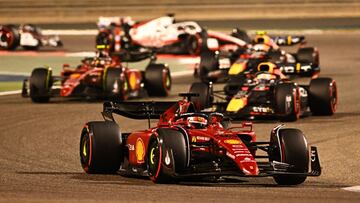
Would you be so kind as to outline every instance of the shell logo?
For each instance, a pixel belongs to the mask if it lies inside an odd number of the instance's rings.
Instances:
[[[136,74],[133,72],[131,72],[129,78],[129,84],[132,90],[133,88],[133,91],[136,87],[136,81],[137,83],[136,78]]]
[[[135,149],[137,161],[139,163],[144,163],[145,151],[145,146],[143,140],[140,138],[138,138],[136,142]]]

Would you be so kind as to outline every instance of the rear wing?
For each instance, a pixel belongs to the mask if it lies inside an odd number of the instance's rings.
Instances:
[[[121,61],[122,62],[137,62],[150,58],[151,61],[154,62],[156,61],[157,57],[155,52],[149,49],[134,50],[130,50],[124,49],[118,52],[114,52],[110,53],[110,56],[114,56],[119,58]]]
[[[306,43],[305,38],[305,36],[293,36],[290,35],[286,36],[277,36],[272,38],[275,43],[280,46],[289,46],[297,44],[301,44]]]
[[[178,103],[174,101],[166,102],[168,101],[160,102],[149,101],[139,102],[134,102],[130,101],[132,102],[105,102],[103,105],[103,110],[102,114],[105,120],[110,121],[114,121],[113,114],[114,113],[128,118],[135,119],[160,119],[161,115],[168,109],[172,106]]]

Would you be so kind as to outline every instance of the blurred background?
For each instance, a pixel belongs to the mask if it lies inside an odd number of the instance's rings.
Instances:
[[[216,20],[223,19],[232,20],[273,18],[277,19],[298,18],[331,18],[360,17],[360,0],[225,0],[221,1],[215,0],[123,0],[79,0],[75,1],[71,0],[0,0],[0,23],[23,23],[23,22],[40,24],[55,23],[59,24],[68,23],[91,23],[95,22],[99,16],[131,16],[137,20],[149,19],[172,13],[176,14],[177,19],[182,20]]]

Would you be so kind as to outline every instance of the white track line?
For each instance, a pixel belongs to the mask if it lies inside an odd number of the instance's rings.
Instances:
[[[98,31],[97,29],[86,29],[82,30],[72,29],[58,29],[60,30],[54,29],[46,29],[48,30],[44,30],[41,32],[45,35],[97,35]]]
[[[68,57],[95,57],[96,55],[96,53],[94,52],[88,51],[84,51],[86,52],[75,52],[65,53],[65,56]]]
[[[360,186],[353,186],[349,187],[341,188],[344,190],[354,192],[360,192]]]
[[[171,77],[175,78],[179,77],[186,76],[190,75],[194,73],[194,70],[188,70],[184,71],[180,71],[171,73]]]
[[[71,35],[75,36],[80,35],[97,35],[98,31],[97,29],[87,29],[83,30],[69,29],[58,29],[60,30],[52,29],[47,29],[49,30],[44,30],[41,32],[45,35]],[[324,30],[319,29],[315,29],[295,30],[282,30],[270,29],[266,32],[273,34],[319,34],[323,34],[324,32]],[[247,30],[248,33],[254,33],[257,31],[255,30]]]
[[[12,91],[0,92],[0,96],[5,96],[9,95],[20,94],[21,92],[21,90],[14,90],[16,91]]]
[[[316,35],[327,33],[340,33],[347,32],[360,33],[360,29],[349,30],[343,29],[345,30],[328,29],[330,30],[324,29],[309,29],[289,30],[267,29],[269,30],[265,30],[270,34],[318,34]],[[86,29],[82,30],[78,29],[58,29],[60,30],[54,29],[46,29],[41,32],[45,35],[69,35],[76,36],[85,35],[92,36],[97,35],[98,31],[97,29]],[[247,33],[251,34],[256,32],[258,30],[247,30]]]

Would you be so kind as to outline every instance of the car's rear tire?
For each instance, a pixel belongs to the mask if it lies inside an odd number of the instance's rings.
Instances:
[[[309,63],[313,64],[317,66],[319,66],[319,53],[317,49],[313,47],[307,47],[303,48],[300,48],[297,53],[296,58],[297,56],[297,61],[300,63]]]
[[[234,30],[232,31],[231,36],[235,37],[244,41],[247,43],[251,43],[251,39],[245,30],[242,30],[238,28],[234,28],[236,29],[232,29]]]
[[[162,64],[151,64],[146,68],[145,73],[145,87],[147,90],[149,96],[168,96],[170,93],[172,82],[169,68],[166,65]]]
[[[332,115],[336,112],[337,102],[337,88],[335,80],[331,78],[317,78],[311,80],[309,90],[310,95],[309,96],[310,104],[310,108],[311,112],[315,115]]]
[[[51,93],[51,87],[53,82],[52,73],[51,69],[47,68],[36,68],[32,71],[29,82],[30,94],[30,98],[31,98],[33,102],[40,103],[44,103],[49,102],[50,97]]]
[[[186,49],[188,53],[188,54],[192,55],[199,54],[201,49],[201,40],[200,36],[196,35],[187,35],[185,38],[185,43]]]
[[[189,147],[189,142],[185,139],[185,135],[178,130],[167,128],[161,128],[157,130],[158,137],[153,137],[150,139],[147,156],[147,167],[149,174],[151,180],[156,183],[171,183],[176,181],[172,175],[173,172],[180,173],[186,168],[189,161],[190,155],[188,151]]]
[[[211,94],[211,89],[208,84],[197,82],[192,84],[189,90],[189,93],[195,93],[200,95],[197,97],[191,97],[191,100],[194,104],[197,110],[200,111],[210,106],[211,104],[212,97]]]
[[[122,72],[121,68],[119,68],[109,67],[104,70],[103,83],[103,89],[105,93],[106,97],[112,100],[119,101],[125,100],[128,98],[129,90],[129,86],[127,78],[125,75],[121,76]]]
[[[300,96],[299,91],[297,87],[294,83],[284,83],[277,85],[275,88],[275,98],[276,106],[275,113],[279,115],[280,119],[284,121],[296,121],[300,116]]]
[[[11,50],[15,50],[20,43],[20,35],[17,28],[13,25],[0,25],[0,32],[4,33],[0,36],[0,40],[3,42],[7,42],[7,45],[1,46],[0,45],[0,49]]]
[[[271,135],[270,141],[270,145],[269,156],[270,162],[276,161],[289,164],[293,166],[289,170],[289,172],[296,173],[303,173],[298,175],[276,175],[273,177],[276,183],[280,185],[297,185],[302,183],[306,180],[307,176],[309,160],[309,151],[306,139],[304,135],[300,130],[296,129],[279,129],[277,137],[276,133]]]
[[[279,63],[283,63],[284,61],[284,57],[280,50],[273,50],[269,52],[268,53],[269,61],[275,63],[275,64]]]
[[[217,80],[217,78],[213,77],[209,77],[208,74],[213,71],[215,71],[219,69],[219,65],[218,56],[215,52],[208,50],[204,50],[200,55],[199,75],[199,76],[202,82],[206,83],[209,82],[216,82]]]
[[[122,138],[121,133],[119,127],[115,122],[103,121],[96,121],[87,123],[82,130],[80,141],[80,160],[82,167],[86,173],[95,174],[95,173],[112,174],[118,171],[122,162],[123,158],[122,143]]]

